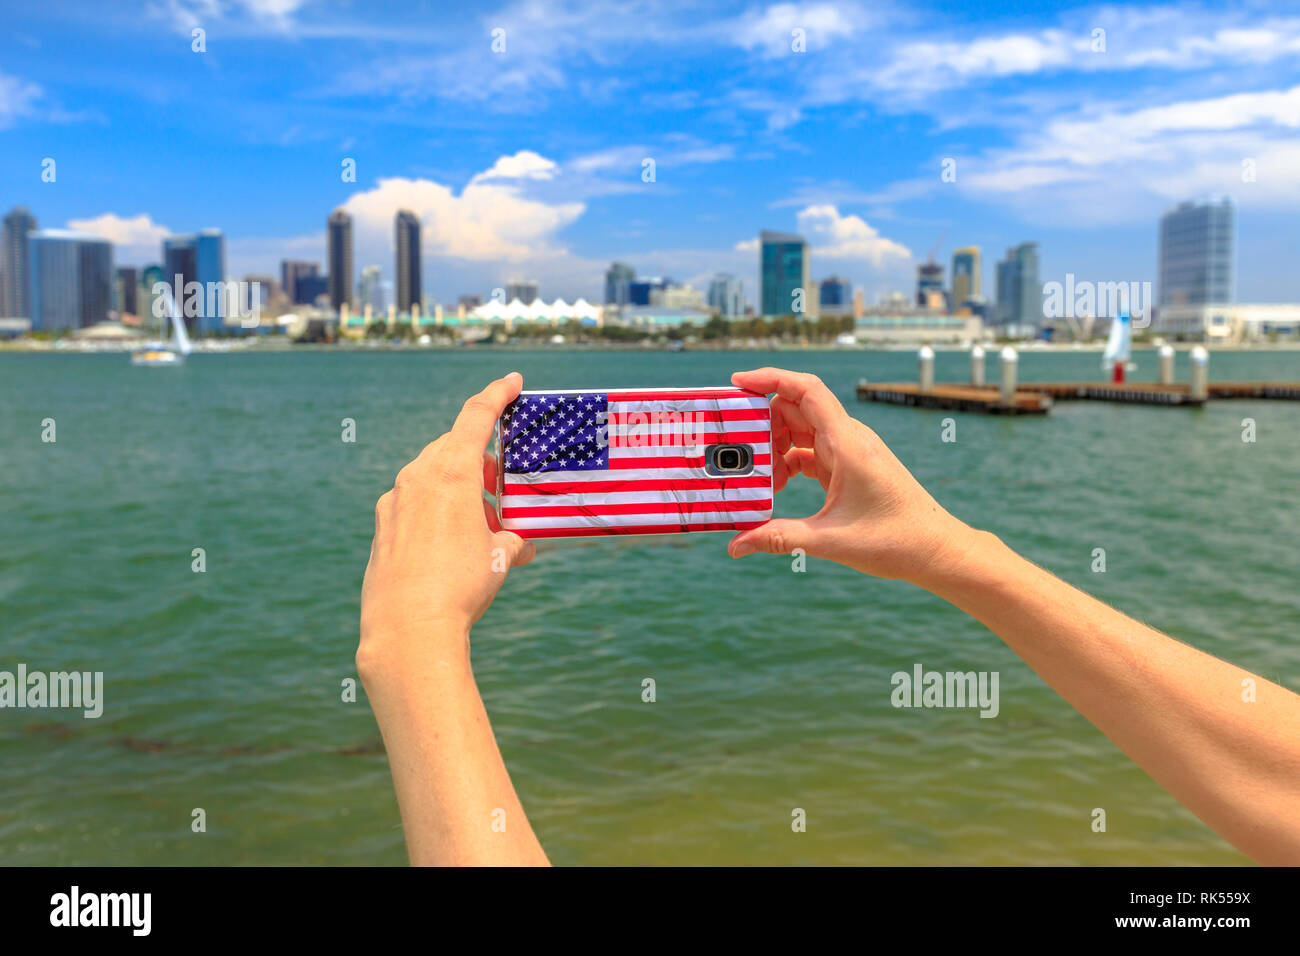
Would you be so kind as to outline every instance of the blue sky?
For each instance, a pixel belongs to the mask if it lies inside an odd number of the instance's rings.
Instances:
[[[157,261],[160,236],[217,226],[228,235],[228,272],[277,274],[281,257],[324,259],[324,219],[341,204],[357,218],[356,268],[375,262],[392,278],[392,211],[411,207],[424,219],[427,287],[443,302],[523,276],[539,280],[544,298],[598,296],[611,259],[701,286],[715,270],[738,273],[755,301],[759,229],[801,230],[812,242],[812,276],[846,275],[873,300],[889,289],[912,290],[915,266],[933,251],[947,265],[956,245],[981,245],[985,292],[1006,246],[1031,238],[1042,243],[1042,277],[1124,281],[1154,280],[1157,216],[1179,199],[1226,193],[1238,200],[1240,300],[1300,301],[1300,27],[1300,12],[1288,4],[1107,6],[1044,2],[940,5],[836,2],[715,4],[536,0],[498,4],[335,2],[328,0],[157,0],[140,4],[4,1],[0,49],[0,205],[28,204],[42,225],[89,229],[115,240],[119,265]],[[341,180],[343,160],[356,160],[356,182]],[[46,157],[56,160],[56,181],[40,180]],[[204,30],[205,52],[193,51],[195,28]],[[945,159],[954,160],[955,182],[941,176]],[[646,159],[654,160],[655,181],[642,181]]]

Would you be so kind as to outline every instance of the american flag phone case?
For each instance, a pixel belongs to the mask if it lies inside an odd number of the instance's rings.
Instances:
[[[771,417],[766,396],[727,386],[697,388],[525,391],[507,407],[498,423],[498,506],[502,527],[528,539],[743,530],[763,524],[772,517]]]

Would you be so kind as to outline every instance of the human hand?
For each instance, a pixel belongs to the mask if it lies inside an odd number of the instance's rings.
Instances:
[[[728,546],[733,558],[756,552],[789,554],[795,547],[877,577],[902,579],[922,584],[935,565],[957,552],[971,529],[939,506],[871,428],[851,417],[827,386],[814,375],[770,368],[734,373],[732,384],[764,394],[772,394],[773,490],[778,493],[791,477],[801,474],[820,481],[826,493],[824,506],[815,514],[804,519],[776,519],[736,535]]]
[[[533,545],[512,532],[502,531],[494,510],[481,494],[486,489],[495,494],[498,462],[484,450],[502,411],[521,392],[522,376],[511,372],[467,400],[450,431],[435,440],[397,474],[394,488],[380,497],[376,506],[374,539],[362,589],[361,639],[356,658],[360,671],[399,669],[432,653],[439,662],[468,663],[468,631],[490,605],[511,566],[526,564],[535,554]]]

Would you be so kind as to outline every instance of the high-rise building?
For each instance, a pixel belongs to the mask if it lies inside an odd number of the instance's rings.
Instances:
[[[998,262],[996,268],[996,323],[1000,326],[1013,326],[1018,333],[1029,334],[1042,323],[1042,286],[1039,277],[1039,255],[1037,242],[1026,242],[1008,249],[1004,260]]]
[[[651,304],[663,307],[670,310],[687,309],[702,311],[705,306],[705,298],[698,289],[688,285],[667,285],[652,300]]]
[[[981,297],[981,249],[975,245],[956,249],[953,254],[952,263],[952,303],[955,309],[969,300]]]
[[[113,307],[120,315],[139,315],[138,308],[139,271],[136,267],[123,267],[116,268]]]
[[[383,290],[382,271],[380,265],[370,265],[363,268],[358,286],[357,308],[363,310],[368,304],[372,309],[372,313],[377,314],[383,313],[386,308]]]
[[[940,264],[930,261],[917,266],[917,282],[916,305],[922,308],[933,308],[942,302],[944,289],[944,267]]]
[[[241,299],[240,306],[245,315],[258,314],[270,306],[278,293],[276,281],[273,276],[257,274],[244,275],[242,280]]]
[[[114,277],[112,243],[97,236],[64,230],[40,230],[28,234],[29,291],[32,328],[38,331],[70,330],[106,321],[112,305]]]
[[[183,305],[191,294],[185,288],[192,282],[197,282],[202,288],[203,307],[198,316],[186,316],[187,329],[199,333],[209,333],[223,330],[226,313],[230,311],[230,305],[226,303],[224,295],[214,295],[215,286],[224,286],[225,276],[224,239],[222,233],[215,229],[207,229],[195,234],[169,237],[163,240],[162,249],[166,283],[173,285],[179,281],[181,297],[176,304]],[[216,305],[216,309],[208,309],[209,304]]]
[[[525,305],[530,305],[538,298],[539,287],[537,282],[530,280],[512,280],[507,283],[505,296],[508,303],[517,298]]]
[[[140,288],[139,315],[144,326],[148,328],[157,328],[161,330],[161,326],[165,319],[159,318],[154,306],[159,294],[155,290],[159,283],[171,285],[165,274],[164,269],[159,264],[150,264],[142,269],[141,273]]]
[[[1230,198],[1220,197],[1201,202],[1184,202],[1161,216],[1159,232],[1159,305],[1228,304],[1235,301],[1235,206]]]
[[[331,309],[338,310],[345,304],[351,307],[353,303],[352,283],[354,274],[353,259],[352,217],[342,209],[336,209],[330,216],[327,223],[328,241],[327,268]]]
[[[665,277],[653,277],[643,279],[639,278],[632,281],[628,284],[628,305],[635,306],[648,306],[655,303],[655,298],[661,298],[663,290],[671,284],[671,280]]]
[[[819,289],[819,315],[841,317],[851,315],[853,290],[851,281],[834,275],[821,281]]]
[[[281,260],[281,287],[285,296],[290,304],[308,304],[313,300],[304,298],[298,287],[301,279],[319,276],[319,264],[300,260]]]
[[[800,310],[805,316],[816,316],[818,298],[810,283],[808,245],[802,236],[765,230],[760,235],[761,312],[766,316],[790,315]]]
[[[30,285],[29,280],[28,235],[37,230],[37,221],[25,206],[17,206],[4,217],[0,251],[0,317],[19,318],[30,318]]]
[[[322,298],[327,300],[329,291],[328,276],[324,275],[313,274],[298,277],[296,290],[299,300],[296,304],[316,306],[322,305]],[[328,301],[323,304],[328,305]]]
[[[623,307],[629,305],[629,284],[636,280],[636,271],[629,265],[615,261],[605,273],[605,287],[604,304],[619,307]]]
[[[719,273],[714,276],[709,285],[707,303],[709,307],[716,310],[724,317],[731,318],[743,316],[746,305],[742,280],[731,274]]]
[[[395,295],[398,312],[410,313],[414,305],[422,305],[420,233],[420,221],[414,213],[401,209],[395,216],[396,282]]]

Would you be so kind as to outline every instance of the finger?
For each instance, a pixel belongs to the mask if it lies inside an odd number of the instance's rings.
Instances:
[[[789,470],[783,453],[778,452],[772,456],[773,480],[772,490],[774,495],[779,492],[785,487],[789,477]]]
[[[782,424],[778,425],[774,422],[771,439],[774,451],[778,454],[782,454],[791,447],[791,437],[789,428]]]
[[[734,537],[729,544],[728,551],[732,557],[737,558],[756,552],[776,554],[788,554],[796,548],[803,548],[808,551],[808,544],[812,538],[811,532],[804,520],[790,519],[774,519],[757,528],[745,531]]]
[[[392,500],[392,492],[391,490],[378,497],[375,508],[375,515],[374,538],[379,537],[386,523]]]
[[[499,531],[494,534],[495,546],[503,548],[509,558],[511,567],[521,566],[531,561],[535,555],[535,546],[531,540],[521,538],[518,534],[508,531]]]
[[[483,457],[483,486],[485,491],[494,496],[498,494],[498,486],[499,466],[497,456],[486,452]]]
[[[804,448],[793,448],[781,458],[789,476],[802,475],[822,482],[822,472],[814,452]]]
[[[799,406],[792,402],[777,395],[771,401],[774,417],[779,414],[781,420],[791,432],[796,431],[804,433],[815,433],[815,429]]]
[[[517,397],[522,387],[523,379],[519,372],[512,372],[507,375],[490,383],[487,387],[466,401],[450,432],[452,437],[468,446],[473,447],[475,454],[481,453],[490,439],[497,422],[507,405]]]
[[[734,373],[731,382],[739,387],[766,394],[775,394],[798,407],[813,432],[836,427],[848,416],[840,402],[821,380],[814,375],[769,367],[759,369]]]
[[[500,519],[495,508],[488,500],[484,499],[482,503],[488,527],[490,531],[494,533],[501,531]]]

